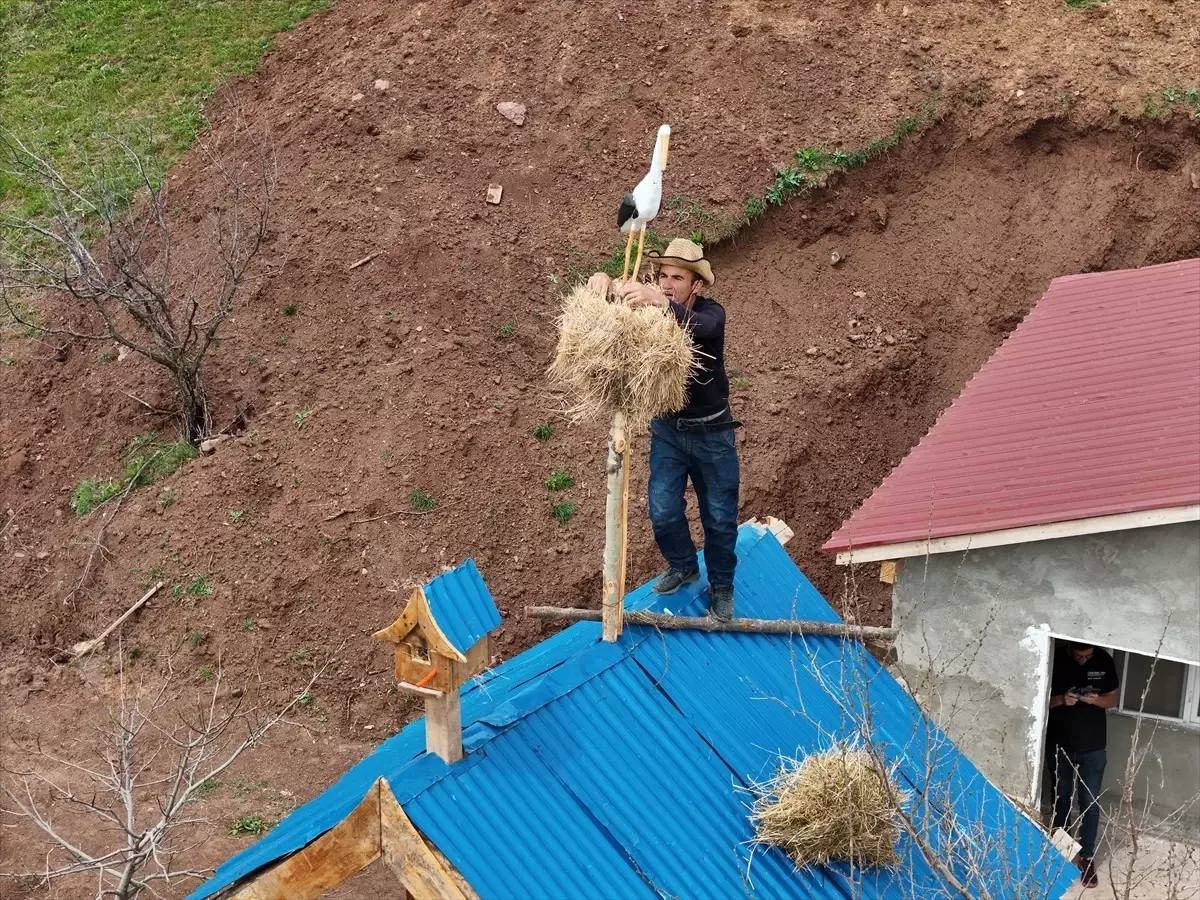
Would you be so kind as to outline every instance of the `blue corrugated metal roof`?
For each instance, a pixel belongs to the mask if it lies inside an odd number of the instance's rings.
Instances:
[[[1073,867],[1050,846],[1043,832],[1017,811],[919,711],[911,696],[857,643],[824,638],[667,631],[629,625],[616,645],[601,642],[599,624],[580,622],[464,686],[464,760],[450,767],[425,752],[423,720],[409,726],[348,772],[337,784],[287,818],[263,840],[226,862],[191,898],[200,900],[308,843],[345,817],[378,777],[385,777],[414,824],[446,855],[482,897],[932,897],[946,893],[951,879],[928,863],[917,842],[904,835],[897,870],[866,871],[844,864],[797,870],[781,851],[753,849],[749,815],[754,787],[774,775],[781,756],[800,758],[839,739],[864,736],[897,767],[899,780],[914,796],[910,815],[951,874],[972,896],[1061,895],[1073,881]],[[838,619],[773,538],[750,525],[739,533],[736,591],[739,614],[763,618]],[[677,613],[700,613],[705,604],[703,580],[664,600],[644,586],[627,597],[628,608],[668,608]]]
[[[464,654],[482,638],[501,624],[501,616],[481,574],[471,558],[461,565],[432,579],[423,589],[434,619],[442,631],[459,652]]]

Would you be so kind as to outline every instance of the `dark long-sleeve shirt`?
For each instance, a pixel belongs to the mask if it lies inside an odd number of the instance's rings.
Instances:
[[[698,297],[690,310],[675,301],[668,302],[670,309],[680,323],[689,330],[698,353],[697,359],[688,382],[688,397],[685,407],[674,415],[684,418],[700,418],[720,412],[729,403],[729,385],[724,362],[725,312],[720,304],[708,298]]]

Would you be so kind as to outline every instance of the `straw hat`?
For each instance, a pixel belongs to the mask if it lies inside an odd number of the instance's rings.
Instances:
[[[698,275],[710,286],[714,284],[715,279],[709,261],[705,259],[703,249],[697,244],[687,238],[676,238],[671,241],[664,252],[647,251],[646,258],[657,265],[671,265],[686,269]]]

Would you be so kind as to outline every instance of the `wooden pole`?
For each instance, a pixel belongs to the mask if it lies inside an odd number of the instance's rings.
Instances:
[[[620,633],[620,612],[621,594],[620,583],[623,573],[622,552],[625,545],[624,531],[623,502],[627,475],[626,462],[627,439],[624,414],[619,412],[614,415],[609,441],[604,563],[603,574],[604,582],[603,615],[598,617],[603,621],[603,640],[614,643]]]
[[[73,646],[70,651],[72,656],[80,658],[90,653],[102,644],[109,635],[118,628],[135,612],[140,608],[163,586],[163,582],[158,582],[148,590],[121,616],[107,628],[97,637],[88,641],[81,642]]]
[[[794,634],[839,637],[858,640],[893,640],[897,633],[896,628],[849,625],[817,621],[780,619],[772,620],[735,618],[727,622],[721,622],[709,617],[688,617],[634,610],[624,613],[625,621],[629,624],[676,630],[685,629],[718,632],[773,634]],[[603,620],[600,610],[535,606],[526,608],[527,615],[541,619],[577,621],[592,621]]]
[[[427,697],[425,702],[426,720],[426,736],[427,750],[442,758],[446,763],[451,764],[461,759],[463,755],[460,695],[458,687],[437,697]]]
[[[618,582],[618,600],[617,631],[618,637],[623,630],[624,600],[627,585],[628,535],[628,508],[630,476],[631,440],[627,434],[622,464],[624,472],[622,490],[621,515],[621,523],[620,527],[621,539]]]

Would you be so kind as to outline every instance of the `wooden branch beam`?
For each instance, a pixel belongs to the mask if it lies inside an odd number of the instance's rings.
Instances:
[[[721,622],[708,617],[688,617],[641,611],[625,611],[624,616],[625,624],[650,626],[662,629],[768,634],[793,634],[840,637],[859,640],[893,640],[898,629],[872,626],[856,626],[818,621],[781,619],[771,620],[735,618],[728,622]],[[534,618],[573,621],[602,621],[601,610],[535,606],[526,608],[526,613]]]
[[[607,466],[607,490],[603,579],[603,640],[614,643],[620,632],[621,615],[623,560],[626,550],[626,528],[624,499],[627,476],[627,441],[625,416],[619,412],[614,415],[610,433]]]

